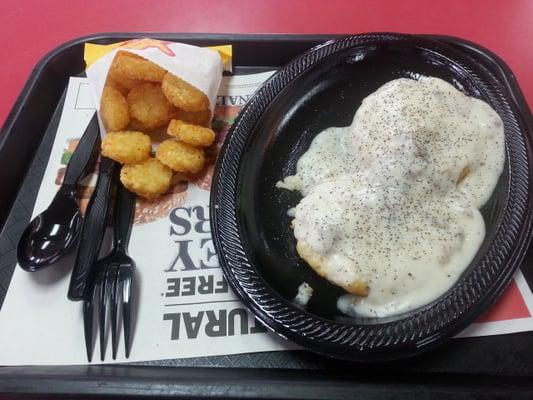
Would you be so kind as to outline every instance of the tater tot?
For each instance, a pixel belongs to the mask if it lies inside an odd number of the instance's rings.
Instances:
[[[154,158],[150,158],[140,163],[124,165],[121,170],[120,179],[123,185],[129,190],[144,198],[151,199],[158,197],[167,191],[170,186],[173,174],[171,169]]]
[[[188,173],[195,173],[201,170],[205,161],[204,151],[189,144],[170,139],[161,143],[158,148],[156,154],[156,158],[174,171]]]
[[[194,112],[189,112],[178,109],[176,109],[175,113],[173,118],[183,121],[190,124],[203,126],[207,127],[211,127],[211,111],[208,109],[202,111]]]
[[[117,90],[123,94],[126,97],[130,89],[123,85],[118,82],[114,79],[108,74],[105,84],[105,87],[109,86]]]
[[[168,134],[177,138],[186,143],[196,146],[210,146],[213,142],[215,138],[215,134],[214,131],[208,128],[196,125],[189,124],[179,120],[174,119],[170,121],[167,130]]]
[[[101,99],[100,110],[101,117],[105,127],[109,131],[119,131],[127,127],[130,121],[127,101],[120,91],[111,86],[104,86],[104,87]]]
[[[174,114],[175,110],[174,106],[170,104],[162,92],[160,85],[147,82],[133,88],[128,94],[127,100],[130,118],[136,122],[139,127],[148,130],[156,129],[167,125]]]
[[[151,144],[150,137],[141,132],[131,131],[120,131],[118,132],[110,132],[102,139],[102,155],[110,158],[118,162],[126,164],[131,164],[141,162],[149,158],[151,153]]]
[[[161,82],[166,72],[166,70],[158,65],[135,54],[123,51],[119,51],[115,56],[112,63],[111,69],[119,75],[124,76],[133,80],[139,80],[155,82]]]
[[[131,78],[124,74],[123,70],[118,68],[116,60],[117,60],[116,55],[108,71],[107,81],[111,81],[110,80],[124,88],[125,88],[126,93],[134,87],[138,85],[144,81],[136,79]]]
[[[183,111],[192,112],[197,112],[209,109],[209,101],[206,95],[195,87],[170,73],[165,73],[162,83],[162,89],[164,94],[170,102]]]
[[[121,86],[124,89],[120,91],[126,95],[129,91],[130,90],[135,87],[142,83],[143,81],[132,79],[118,73],[110,69],[107,76],[112,78],[114,82]]]

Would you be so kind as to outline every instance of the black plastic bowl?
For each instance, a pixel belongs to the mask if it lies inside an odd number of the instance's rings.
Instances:
[[[444,342],[481,314],[501,293],[525,255],[531,232],[530,194],[531,152],[527,127],[513,102],[513,98],[488,70],[465,54],[441,43],[415,36],[392,34],[364,34],[327,42],[309,51],[280,70],[259,89],[244,108],[227,138],[216,166],[211,195],[211,220],[219,261],[233,289],[259,320],[275,332],[309,349],[326,355],[361,361],[394,359],[413,355]],[[320,277],[298,257],[287,211],[298,203],[300,195],[275,188],[276,181],[295,172],[296,163],[318,133],[327,127],[350,125],[361,100],[389,80],[401,77],[417,78],[422,75],[442,78],[467,94],[484,100],[498,112],[504,123],[507,156],[505,168],[495,192],[482,211],[487,227],[486,237],[476,257],[452,289],[431,304],[401,315],[384,319],[347,317],[337,310],[336,301],[343,291]],[[292,303],[298,287],[304,280],[314,288],[314,294],[304,311]]]

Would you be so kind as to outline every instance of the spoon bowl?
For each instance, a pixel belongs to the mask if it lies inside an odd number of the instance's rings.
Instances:
[[[57,193],[49,207],[33,219],[24,231],[18,244],[17,253],[18,262],[23,269],[30,272],[34,272],[52,265],[61,257],[73,248],[79,234],[82,222],[82,218],[71,187],[62,187]]]

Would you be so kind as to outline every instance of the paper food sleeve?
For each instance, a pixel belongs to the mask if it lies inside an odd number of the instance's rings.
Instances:
[[[92,89],[99,117],[102,136],[107,133],[100,117],[100,102],[108,71],[115,56],[118,51],[127,51],[138,55],[158,65],[202,91],[208,97],[211,113],[215,108],[217,92],[222,79],[223,63],[220,52],[209,48],[204,48],[178,43],[148,39],[138,39],[115,45],[113,49],[102,56],[85,70]]]

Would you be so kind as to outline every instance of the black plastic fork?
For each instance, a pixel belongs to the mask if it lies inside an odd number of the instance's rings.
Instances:
[[[131,347],[131,326],[132,290],[135,268],[135,263],[128,255],[127,251],[135,207],[135,195],[119,184],[117,190],[114,211],[113,236],[113,247],[109,255],[95,263],[92,270],[91,284],[86,288],[83,308],[85,340],[88,359],[91,363],[93,353],[94,323],[94,315],[97,310],[97,323],[99,329],[101,361],[105,359],[105,341],[107,310],[108,303],[110,303],[110,315],[112,346],[112,358],[116,359],[118,348],[118,332],[120,327],[119,314],[120,308],[122,315],[126,358],[129,358]]]

